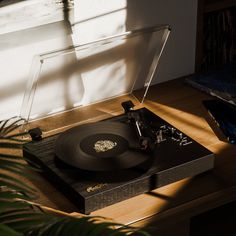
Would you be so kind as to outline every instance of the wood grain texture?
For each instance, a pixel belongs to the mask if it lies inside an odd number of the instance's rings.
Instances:
[[[210,127],[207,122],[208,115],[202,104],[202,100],[211,98],[211,97],[186,85],[183,79],[180,79],[153,86],[150,90],[148,97],[143,105],[177,128],[181,130],[210,150],[215,153],[216,159],[215,164],[215,168],[211,171],[164,186],[149,193],[143,194],[102,209],[92,212],[92,215],[99,215],[111,218],[121,223],[130,224],[141,226],[148,225],[167,225],[178,220],[184,221],[195,215],[205,211],[227,203],[236,200],[236,146],[219,140]],[[40,176],[40,180],[34,183],[40,191],[40,196],[39,203],[60,210],[75,214],[76,215],[77,208],[72,204],[50,184]],[[108,100],[106,108],[104,103],[103,107],[99,106],[97,108],[112,113],[112,105]],[[59,123],[62,118],[60,114]],[[56,116],[53,121],[56,122]]]
[[[198,208],[197,201],[203,202],[204,207],[198,209],[199,212],[206,210],[206,205],[211,202],[211,207],[219,201],[226,202],[236,198],[234,186],[236,182],[236,164],[236,147],[227,143],[220,141],[216,136],[206,121],[208,115],[201,103],[202,100],[211,98],[209,96],[190,87],[181,80],[175,80],[173,81],[154,86],[150,91],[150,93],[144,105],[148,108],[191,137],[215,153],[216,157],[215,169],[212,171],[193,178],[189,178],[167,186],[158,189],[149,194],[144,194],[128,200],[95,212],[94,214],[99,214],[114,218],[124,223],[137,221],[139,219],[147,217],[151,221],[150,216],[155,215],[155,219],[164,215],[178,214],[187,206],[189,210],[189,216],[192,213],[194,208]],[[214,199],[217,199],[214,204]],[[148,223],[146,219],[145,223]]]

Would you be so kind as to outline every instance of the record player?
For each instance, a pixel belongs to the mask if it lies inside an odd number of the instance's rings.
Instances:
[[[46,53],[35,57],[33,63],[22,106],[21,117],[25,119],[24,129],[28,130],[33,140],[24,145],[23,153],[29,160],[40,165],[46,178],[47,178],[72,201],[77,205],[81,212],[88,214],[93,211],[190,176],[193,176],[213,168],[214,164],[214,157],[212,153],[202,146],[145,107],[144,101],[151,83],[156,74],[157,66],[168,37],[170,30],[168,25],[160,25],[154,27],[131,31],[85,44]]]

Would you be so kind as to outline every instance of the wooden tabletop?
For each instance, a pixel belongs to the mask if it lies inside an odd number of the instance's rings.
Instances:
[[[163,222],[178,217],[179,220],[188,218],[236,199],[236,146],[229,144],[224,140],[220,140],[213,131],[208,122],[209,116],[202,104],[202,100],[213,98],[191,87],[184,82],[184,79],[179,79],[152,86],[143,105],[192,138],[207,148],[215,154],[215,168],[212,170],[194,177],[188,178],[182,180],[157,189],[149,193],[143,194],[137,196],[91,213],[93,215],[98,215],[112,218],[120,223],[131,224],[142,226],[155,222]],[[77,208],[43,177],[39,177],[39,179],[33,183],[38,189],[40,194],[39,203],[69,213],[76,212]]]

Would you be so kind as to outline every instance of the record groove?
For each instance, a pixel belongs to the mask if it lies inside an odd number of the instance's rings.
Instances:
[[[135,131],[131,125],[114,122],[97,122],[78,126],[68,130],[59,135],[55,144],[55,152],[57,157],[62,161],[74,167],[86,170],[97,171],[108,171],[131,168],[140,164],[148,160],[149,156],[146,153],[140,152],[138,145],[138,139]]]

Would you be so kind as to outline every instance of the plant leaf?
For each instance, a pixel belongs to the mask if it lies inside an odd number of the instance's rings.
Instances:
[[[0,212],[8,211],[10,210],[17,209],[21,209],[32,206],[29,203],[20,201],[11,201],[3,199],[0,202]]]
[[[42,213],[37,213],[39,212],[34,211],[31,209],[27,210],[29,211],[13,211],[10,213],[0,214],[0,219],[4,224],[8,222],[12,222],[21,220],[23,218],[30,218],[40,215],[38,214],[42,215]]]
[[[0,134],[3,133],[4,129],[7,127],[7,123],[11,120],[16,118],[17,117],[13,117],[11,118],[0,122],[1,125],[0,130]]]
[[[35,211],[34,207],[33,209],[29,204],[27,208],[17,209],[6,210],[6,211],[0,213],[0,217],[8,217],[14,215],[20,214],[31,213],[32,211],[36,212]]]
[[[63,225],[61,222],[64,220],[62,216],[61,219],[54,218],[52,215],[50,220],[42,227],[35,228],[33,229],[29,232],[27,232],[27,235],[33,236],[34,235],[38,235],[55,236],[59,235],[58,233]]]
[[[3,235],[8,236],[23,236],[23,234],[18,232],[17,232],[11,228],[5,225],[1,224],[0,225],[0,235],[5,236]]]
[[[31,180],[36,179],[38,178],[36,177],[31,172],[30,174],[28,169],[20,168],[22,167],[18,168],[17,166],[3,165],[1,167],[2,170],[9,171],[14,174],[16,174],[23,177]]]
[[[18,184],[18,186],[24,189],[28,192],[34,192],[37,190],[35,189],[32,187],[31,187],[20,180],[16,178],[9,175],[3,174],[0,173],[0,182],[1,184],[1,179],[3,179],[5,181],[10,181]]]
[[[12,227],[14,229],[24,233],[27,235],[31,235],[36,233],[34,232],[38,232],[39,233],[43,228],[43,230],[49,226],[47,225],[51,225],[54,224],[56,218],[57,221],[58,219],[58,218],[52,215],[40,212],[41,213],[33,213],[31,212],[30,214],[20,215],[14,219],[14,218],[8,222],[7,221],[7,225]],[[61,221],[63,220],[63,216],[60,220]]]
[[[13,183],[11,183],[5,180],[1,180],[0,178],[0,186],[2,186],[7,187],[11,189],[16,190],[16,191],[26,195],[27,196],[32,196],[30,195],[34,196],[34,192],[28,190]]]
[[[117,225],[113,222],[103,222],[96,224],[95,222],[93,226],[86,228],[88,229],[84,231],[82,235],[95,236],[103,234],[101,233],[105,231],[106,231],[106,236],[109,231],[114,232],[114,226]],[[124,235],[123,233],[122,235]]]
[[[34,228],[38,229],[40,227],[44,227],[45,223],[42,222],[42,218],[38,217],[40,218],[31,219],[25,218],[19,219],[19,221],[14,221],[7,223],[8,226],[18,231],[25,233],[34,229]]]
[[[2,133],[1,137],[2,136],[14,131],[15,130],[19,128],[19,124],[22,120],[23,121],[25,120],[21,118],[19,118],[15,121],[13,122],[9,125],[6,124],[9,122],[9,121],[15,119],[13,118],[17,118],[18,117],[15,117],[11,118],[5,121],[2,126],[0,130],[1,135]]]
[[[8,166],[9,167],[14,167],[16,169],[24,171],[27,170],[31,170],[38,171],[38,169],[34,167],[30,166],[29,165],[25,163],[21,163],[17,161],[13,160],[4,159],[0,159],[0,164],[1,168]]]
[[[15,191],[7,191],[1,192],[0,190],[0,202],[3,199],[7,200],[8,199],[19,199],[28,200],[32,200],[32,198],[26,195],[24,195]]]
[[[23,165],[30,167],[32,171],[32,167],[33,169],[33,170],[37,172],[41,172],[42,171],[41,166],[34,161],[31,161],[33,160],[26,158],[28,157],[23,157],[18,155],[4,154],[0,154],[0,161],[1,159],[3,160],[14,161],[16,163],[21,163],[17,161],[27,161],[27,165],[26,163]],[[29,163],[30,165],[30,166],[28,165]]]
[[[0,186],[2,187],[6,187],[10,189],[16,190],[16,191],[26,195],[27,196],[29,196],[31,193],[33,196],[34,192],[32,191],[30,191],[25,188],[23,188],[13,183],[11,183],[8,181],[6,181],[2,179],[0,179]]]
[[[75,233],[79,234],[78,233],[78,231],[81,235],[83,229],[83,225],[86,223],[89,223],[87,216],[82,218],[75,219],[71,218],[65,218],[65,219],[62,224],[62,226],[59,232],[58,231],[58,235],[68,235],[72,236],[76,235]],[[91,226],[91,223],[90,224]]]
[[[13,138],[17,137],[26,136],[27,135],[28,137],[29,133],[27,132],[20,132],[22,133],[11,134],[13,135],[2,136],[7,139],[9,138]]]
[[[0,142],[0,148],[15,149],[22,149],[23,145],[18,143],[4,142]]]
[[[19,160],[23,160],[24,158],[23,157],[19,155],[15,155],[7,154],[0,153],[0,158],[6,158]]]

